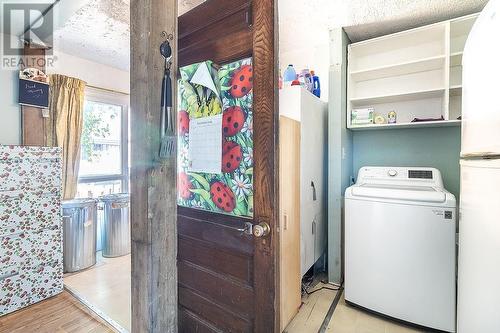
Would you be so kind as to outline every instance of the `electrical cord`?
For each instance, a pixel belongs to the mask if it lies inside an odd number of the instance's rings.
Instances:
[[[308,291],[307,289],[304,289],[304,292],[308,295],[310,295],[318,291],[322,290],[326,290],[339,291],[340,289],[339,287],[335,288],[332,288],[324,286],[323,287],[316,289],[312,291]]]
[[[302,282],[301,288],[302,290],[302,295],[306,294],[310,295],[318,291],[326,289],[327,290],[337,291],[341,290],[341,286],[335,286],[335,288],[325,286],[329,284],[328,281],[322,280],[323,281],[319,281],[325,285],[321,287],[313,290],[312,292],[308,290],[312,283],[313,283],[313,279],[314,278],[310,277],[307,282]]]

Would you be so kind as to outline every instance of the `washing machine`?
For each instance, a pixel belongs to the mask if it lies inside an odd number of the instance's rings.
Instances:
[[[387,167],[362,167],[359,172],[356,183],[347,189],[345,195],[345,299],[347,303],[379,314],[422,327],[449,332],[455,332],[456,322],[456,198],[444,188],[442,178],[439,170],[431,168]]]

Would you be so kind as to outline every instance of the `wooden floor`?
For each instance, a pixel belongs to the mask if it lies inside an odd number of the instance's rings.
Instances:
[[[111,333],[115,332],[70,294],[65,291],[63,293],[28,307],[2,317],[0,317],[0,333]]]

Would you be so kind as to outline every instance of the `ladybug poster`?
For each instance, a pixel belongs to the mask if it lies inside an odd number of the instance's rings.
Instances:
[[[185,66],[180,69],[179,91],[178,124],[179,139],[178,146],[178,204],[186,207],[245,217],[253,217],[253,137],[252,92],[253,84],[252,61],[250,57],[242,60],[227,64],[216,69],[212,62],[208,61]],[[217,116],[222,114],[222,123],[221,134],[222,148],[220,172],[214,173],[190,172],[189,139],[190,122],[194,119]]]

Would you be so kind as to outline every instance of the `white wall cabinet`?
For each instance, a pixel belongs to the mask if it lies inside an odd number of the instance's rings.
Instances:
[[[456,126],[460,125],[461,105],[461,60],[465,42],[477,15],[476,14],[351,44],[348,48],[348,83],[347,128],[354,130],[366,129],[411,127]],[[374,108],[374,113],[385,118],[385,124],[373,124],[359,125],[351,123],[351,110],[368,107]],[[397,124],[388,124],[387,120],[389,111],[395,111],[397,115]],[[438,121],[413,122],[414,118],[425,119],[443,119]]]

